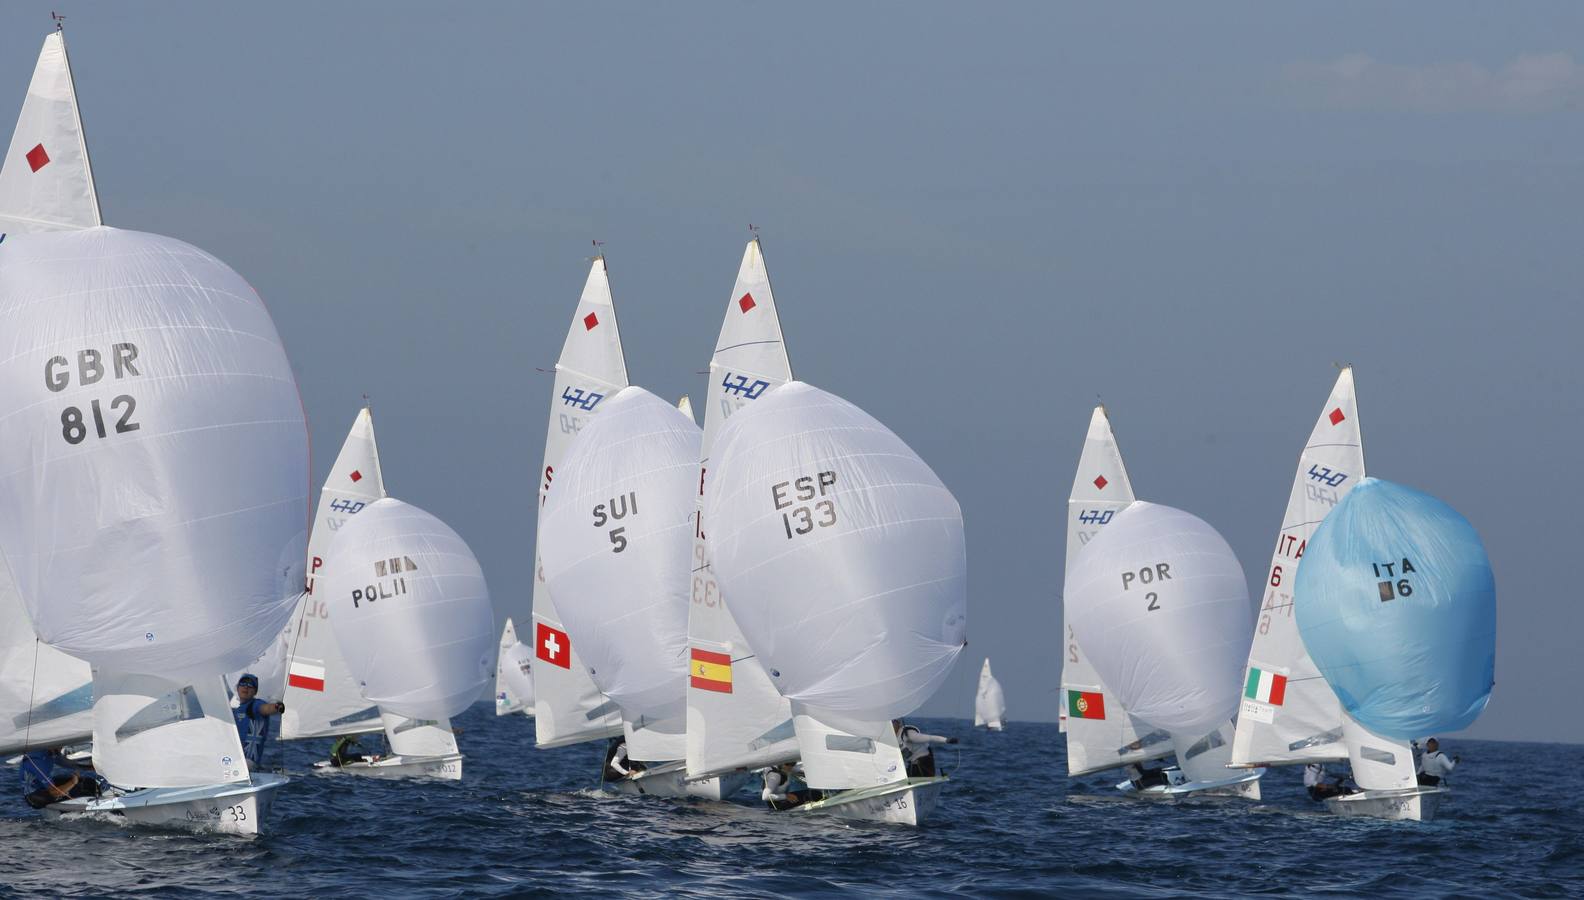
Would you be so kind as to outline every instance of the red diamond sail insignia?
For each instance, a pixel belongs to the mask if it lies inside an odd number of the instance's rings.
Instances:
[[[751,293],[746,293],[737,301],[742,313],[747,313],[756,306],[756,301],[752,298]]]
[[[1345,416],[1340,408],[1334,408],[1329,415],[1329,419],[1333,426],[1340,424],[1346,417]]]
[[[1103,490],[1109,482],[1105,479],[1106,478],[1102,475],[1096,477],[1093,483],[1097,489]]]
[[[355,470],[350,474],[350,478],[354,483],[359,482],[362,478],[361,472],[359,470]]]
[[[37,171],[50,162],[50,157],[40,143],[26,153],[26,159],[32,171],[36,173]]]
[[[599,324],[599,321],[595,313],[591,312],[583,320],[586,330],[591,330]]]

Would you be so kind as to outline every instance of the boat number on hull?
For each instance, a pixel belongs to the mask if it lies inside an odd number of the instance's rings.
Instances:
[[[1157,584],[1171,579],[1169,563],[1158,563],[1142,568],[1136,572],[1130,571],[1120,573],[1124,591],[1129,591],[1134,584],[1144,585]],[[1145,592],[1144,598],[1147,602],[1146,611],[1158,611],[1162,608],[1158,605],[1159,595],[1154,591]]]
[[[70,387],[74,371],[79,385],[85,387],[96,384],[108,377],[118,381],[142,376],[136,364],[139,353],[137,346],[130,342],[113,343],[107,352],[92,347],[78,350],[75,355],[75,364],[65,356],[52,356],[44,363],[44,380],[47,389],[55,394]],[[60,413],[62,438],[69,444],[78,445],[86,439],[91,429],[99,439],[106,438],[110,433],[123,434],[138,430],[141,426],[134,419],[137,402],[132,395],[123,393],[115,396],[103,405],[99,397],[89,400],[87,416],[80,406],[67,406]]]
[[[635,517],[638,513],[635,490],[597,505],[592,509],[593,524],[595,528],[602,528],[612,521],[621,520],[630,515]],[[613,553],[620,553],[628,547],[628,539],[624,534],[626,525],[608,530],[608,534]]]
[[[772,497],[777,510],[782,512],[785,534],[788,539],[808,534],[818,527],[830,527],[837,523],[837,513],[833,498],[824,496],[833,491],[837,478],[836,471],[828,470],[771,485]]]

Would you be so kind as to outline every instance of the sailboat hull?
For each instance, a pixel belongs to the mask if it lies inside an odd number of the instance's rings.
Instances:
[[[1338,815],[1412,821],[1428,821],[1434,818],[1444,797],[1451,792],[1445,787],[1418,787],[1402,790],[1369,790],[1325,800],[1328,811]]]
[[[1263,768],[1241,772],[1216,780],[1188,780],[1179,768],[1173,767],[1166,770],[1168,784],[1150,786],[1141,791],[1136,789],[1129,780],[1117,784],[1117,790],[1126,795],[1147,799],[1178,799],[1189,795],[1230,797],[1251,800],[1261,800],[1260,777],[1266,772]]]
[[[336,773],[388,779],[420,779],[460,781],[463,773],[462,753],[434,756],[410,756],[394,755],[371,761],[354,761],[339,767],[327,760],[314,763],[314,772],[319,773]]]
[[[282,775],[254,773],[249,782],[184,788],[146,788],[98,798],[80,798],[51,805],[43,810],[45,818],[53,820],[77,818],[111,818],[143,826],[249,836],[261,835],[276,791],[289,781]]]
[[[919,826],[936,808],[942,788],[949,779],[944,776],[924,778],[911,778],[879,786],[841,791],[830,795],[823,799],[795,807],[791,812],[799,814],[821,813],[844,819]]]
[[[606,783],[616,793],[678,798],[691,798],[718,801],[726,800],[741,789],[752,776],[747,772],[734,772],[697,780],[687,780],[685,761],[680,760],[651,766],[641,772],[622,780]]]

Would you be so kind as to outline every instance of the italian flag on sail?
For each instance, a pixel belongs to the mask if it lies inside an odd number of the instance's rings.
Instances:
[[[1246,698],[1276,706],[1283,705],[1287,676],[1250,665],[1245,688]]]
[[[1068,718],[1093,719],[1105,720],[1105,713],[1104,694],[1098,691],[1085,691],[1069,689],[1067,693]]]

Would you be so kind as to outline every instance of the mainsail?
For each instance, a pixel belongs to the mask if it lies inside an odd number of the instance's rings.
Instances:
[[[729,418],[793,377],[760,244],[756,238],[746,246],[711,361],[704,403],[704,419],[692,559],[693,574],[688,629],[692,672],[687,697],[687,773],[693,778],[779,763],[799,757],[790,706],[775,688],[732,616],[711,563],[710,524],[704,514],[705,491],[713,472],[712,447]]]
[[[547,587],[597,687],[620,706],[628,735],[628,757],[647,762],[678,760],[685,756],[684,716],[688,660],[686,631],[691,578],[690,555],[700,428],[676,408],[639,387],[628,386],[604,402],[602,413],[584,426],[558,468],[556,486],[541,512],[540,553]]]
[[[851,403],[800,382],[788,382],[733,417],[721,433],[704,502],[716,576],[733,604],[733,614],[780,694],[791,701],[799,746],[810,786],[841,789],[888,783],[903,778],[891,720],[914,712],[945,680],[966,642],[966,559],[961,512],[956,500],[931,469],[894,433]]]
[[[545,506],[564,454],[579,431],[599,410],[603,402],[629,383],[603,255],[594,260],[557,363],[539,491],[539,509]],[[536,660],[534,686],[536,743],[541,750],[617,735],[623,732],[618,708],[598,691],[569,635],[545,583],[542,561],[536,545],[533,593],[533,631],[531,641]],[[544,540],[542,527],[536,540]]]
[[[0,169],[0,233],[20,234],[45,231],[83,229],[102,225],[100,212],[63,34],[58,31],[46,36],[9,148]]]
[[[994,730],[1002,730],[1006,707],[1003,689],[991,671],[990,660],[986,658],[981,670],[975,701],[975,726],[986,726]]]
[[[1080,645],[1071,624],[1070,605],[1063,600],[1063,632],[1065,636],[1059,718],[1066,727],[1069,775],[1077,776],[1172,754],[1173,745],[1170,733],[1135,719],[1105,686]],[[1097,406],[1092,414],[1069,499],[1066,538],[1065,573],[1071,573],[1079,551],[1113,520],[1116,514],[1136,499],[1104,406]]]
[[[378,709],[363,696],[359,685],[348,670],[331,626],[329,605],[318,584],[330,557],[330,547],[340,529],[354,516],[386,495],[370,408],[364,407],[359,411],[322,488],[308,547],[306,590],[285,633],[290,644],[284,698],[288,706],[282,717],[282,738],[287,739],[326,737],[376,731],[382,726]]]

